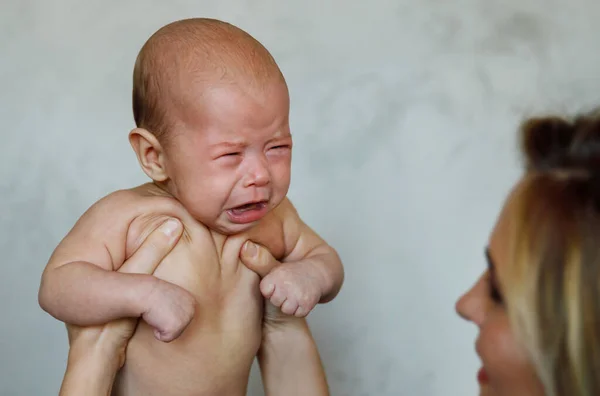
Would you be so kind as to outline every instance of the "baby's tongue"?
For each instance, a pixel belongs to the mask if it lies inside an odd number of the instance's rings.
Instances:
[[[232,212],[237,215],[254,209],[258,209],[260,206],[260,204],[258,203],[251,203],[253,204],[248,204],[237,207],[232,209]]]

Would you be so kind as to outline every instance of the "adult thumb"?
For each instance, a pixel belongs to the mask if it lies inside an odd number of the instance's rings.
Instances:
[[[246,241],[242,247],[240,254],[240,258],[243,264],[251,270],[257,273],[262,278],[268,274],[271,270],[279,264],[279,263],[266,248],[250,241]]]

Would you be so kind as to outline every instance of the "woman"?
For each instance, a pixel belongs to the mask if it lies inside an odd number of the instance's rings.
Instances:
[[[481,330],[475,347],[483,363],[479,376],[483,395],[512,396],[588,396],[600,394],[600,116],[594,113],[578,116],[572,121],[552,117],[531,119],[524,123],[521,133],[522,151],[526,163],[524,175],[510,194],[500,215],[486,251],[488,269],[472,289],[459,300],[457,307],[459,314],[476,324]]]
[[[530,119],[522,127],[522,149],[526,164],[524,175],[508,197],[491,236],[487,252],[488,268],[472,289],[457,302],[458,313],[479,327],[480,333],[475,347],[483,363],[479,376],[482,396],[590,396],[600,394],[600,331],[600,209],[600,115],[581,115],[572,121],[555,118]],[[269,310],[265,322],[265,339],[259,356],[267,394],[282,394],[327,395],[327,386],[316,348],[304,321],[276,315],[276,310]],[[262,249],[257,257],[242,257],[246,265],[260,274],[261,268],[273,265],[274,259]],[[122,361],[109,354],[104,353],[104,361]],[[97,377],[105,373],[97,369],[88,371]]]
[[[263,343],[258,356],[266,395],[298,395],[329,396],[324,372],[316,346],[305,320],[281,314],[278,309],[269,304],[265,308],[263,332]],[[110,395],[117,371],[124,365],[127,343],[134,333],[137,322],[135,319],[124,319],[101,326],[82,328],[69,327],[69,337],[70,347],[67,368],[59,396],[103,396]],[[170,219],[179,223],[179,228],[171,233],[162,232],[162,226],[150,234],[134,255],[123,264],[119,271],[123,272],[152,274],[159,263],[173,248],[181,236],[183,229],[178,220]],[[264,276],[277,263],[265,248],[252,249],[247,243],[241,254],[242,261],[260,275]]]

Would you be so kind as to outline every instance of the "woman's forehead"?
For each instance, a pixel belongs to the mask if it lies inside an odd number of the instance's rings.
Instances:
[[[505,267],[509,259],[509,250],[512,230],[514,229],[514,223],[515,219],[514,215],[519,197],[520,192],[522,192],[523,184],[523,179],[520,179],[513,187],[507,196],[495,222],[494,227],[491,232],[488,245],[489,255],[501,275],[504,266]]]

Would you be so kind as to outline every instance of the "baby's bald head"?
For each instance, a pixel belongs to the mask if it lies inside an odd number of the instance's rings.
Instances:
[[[259,91],[273,81],[286,83],[280,70],[272,56],[264,46],[246,32],[228,23],[212,19],[196,18],[178,21],[165,26],[152,35],[141,49],[135,64],[133,80],[133,111],[136,125],[153,133],[159,140],[163,139],[167,131],[177,120],[177,113],[181,112],[190,98],[198,100],[199,90],[220,84],[231,84],[245,91]]]

